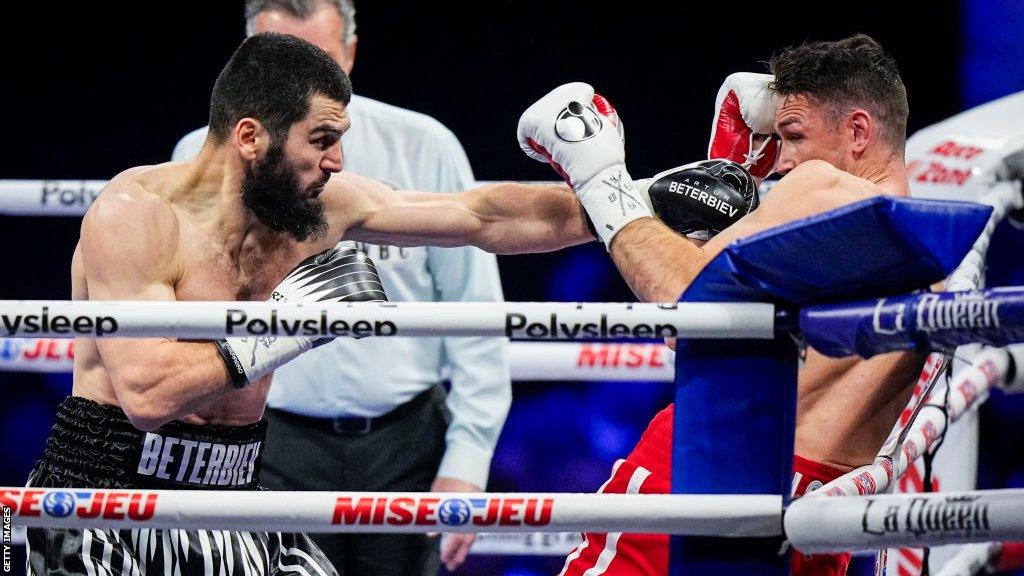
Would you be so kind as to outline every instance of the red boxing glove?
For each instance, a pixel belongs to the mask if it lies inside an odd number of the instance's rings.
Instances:
[[[743,165],[759,181],[774,172],[781,144],[773,135],[777,97],[767,88],[774,78],[770,74],[742,73],[733,73],[726,78],[716,97],[716,112],[713,121],[708,153],[708,159],[727,159]],[[763,140],[756,144],[756,136],[761,136]]]

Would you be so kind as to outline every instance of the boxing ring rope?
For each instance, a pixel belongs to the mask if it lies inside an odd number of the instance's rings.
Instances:
[[[152,490],[62,489],[0,487],[0,505],[9,507],[13,524],[36,528],[79,528],[110,529],[171,528],[256,531],[269,529],[306,532],[397,533],[462,532],[516,532],[574,529],[591,532],[661,533],[743,538],[779,536],[783,525],[788,542],[805,554],[874,549],[884,546],[930,546],[1024,537],[1024,490],[995,490],[931,494],[856,496],[841,498],[799,498],[783,511],[781,495],[710,495],[425,493],[202,491]]]
[[[630,303],[474,302],[325,303],[299,304],[268,302],[2,300],[0,306],[0,335],[17,338],[58,337],[164,337],[198,339],[233,337],[291,337],[485,336],[540,341],[579,339],[646,339],[672,337],[708,339],[748,338],[764,339],[798,330],[817,351],[836,357],[858,354],[865,357],[892,351],[930,348],[951,350],[963,344],[974,343],[1002,346],[1024,341],[1024,286],[968,293],[928,293],[856,302],[812,306],[800,310],[798,318],[767,303],[689,303],[667,304]]]
[[[571,381],[672,382],[674,374],[674,353],[662,343],[570,342],[536,343],[515,341],[508,345],[508,354],[512,380],[553,381]],[[73,369],[74,351],[74,340],[46,338],[0,338],[0,372],[70,373]]]
[[[10,507],[12,523],[32,528],[92,528],[105,529],[172,528],[259,531],[264,530],[308,532],[393,533],[468,532],[534,532],[540,530],[626,531],[641,533],[679,533],[705,536],[748,537],[780,536],[781,532],[782,497],[777,495],[678,495],[527,493],[306,492],[298,491],[134,490],[0,487],[0,506]]]
[[[109,180],[87,180],[65,179],[43,180],[19,179],[0,179],[0,216],[83,216],[107,184]],[[475,184],[482,185],[493,183],[489,181],[479,180]],[[555,183],[555,181],[539,181],[535,183]]]
[[[273,337],[300,336],[330,337],[407,336],[484,336],[543,340],[688,337],[693,338],[772,338],[776,329],[775,309],[771,304],[749,303],[690,303],[668,304],[624,303],[404,302],[380,303],[324,303],[300,304],[269,302],[155,301],[7,301],[0,301],[0,322],[8,337],[161,337],[207,339],[240,336]]]
[[[959,266],[952,272],[947,282],[947,290],[954,291],[973,290],[978,289],[983,285],[984,271],[984,262],[992,236],[996,228],[1010,211],[1017,210],[1024,208],[1024,197],[1021,193],[1021,181],[998,181],[978,202],[992,207],[993,211],[985,228],[976,240],[970,251]]]
[[[895,547],[920,547],[1017,539],[1024,537],[1024,489],[975,491],[917,494],[892,494],[836,498],[806,497],[795,500],[787,509],[784,516],[785,533],[794,547],[804,553],[822,553]]]
[[[82,216],[107,184],[107,180],[8,180],[0,180],[0,215],[15,216]]]

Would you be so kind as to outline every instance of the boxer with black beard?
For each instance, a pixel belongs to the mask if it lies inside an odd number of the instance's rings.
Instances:
[[[305,190],[301,188],[293,166],[285,159],[283,145],[272,143],[263,160],[245,169],[245,175],[241,185],[241,197],[244,205],[264,224],[272,230],[285,233],[298,242],[322,236],[327,230],[323,201],[318,198],[330,176]]]
[[[341,168],[336,144],[350,87],[345,76],[334,73],[333,61],[312,47],[288,37],[262,37],[241,47],[218,79],[211,104],[211,115],[220,120],[218,137],[195,163],[133,168],[114,178],[83,220],[81,238],[72,262],[72,286],[74,299],[163,300],[219,300],[268,299],[300,301],[386,300],[372,263],[357,251],[333,249],[317,254],[326,245],[298,243],[324,238],[328,229],[323,203],[318,197],[331,173]],[[266,425],[261,418],[272,368],[319,343],[312,339],[284,342],[231,339],[215,342],[190,342],[148,338],[78,342],[81,352],[75,367],[73,393],[60,407],[45,452],[30,476],[30,485],[49,487],[254,489],[258,483],[260,456]],[[318,548],[303,534],[252,532],[227,535],[201,530],[149,531],[29,530],[29,573],[112,573],[126,569],[163,572],[168,565],[185,574],[207,573],[214,562],[259,567],[262,572],[335,573]],[[320,159],[287,152],[290,129],[313,114],[318,137],[324,139]],[[298,262],[300,272],[317,271],[317,282],[302,285],[293,276],[280,280]],[[179,545],[153,546],[169,537]],[[231,146],[246,138],[244,153]]]

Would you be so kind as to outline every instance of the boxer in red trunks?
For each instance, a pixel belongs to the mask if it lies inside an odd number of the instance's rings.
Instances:
[[[603,574],[639,576],[663,575],[668,573],[669,536],[662,534],[586,533],[582,542],[569,555],[560,576],[588,576]],[[670,405],[655,416],[637,445],[627,458],[616,462],[611,476],[598,493],[670,494],[672,438],[674,405]],[[816,489],[843,474],[845,470],[794,455],[793,497],[798,497]],[[838,576],[845,574],[850,558],[849,554],[828,554],[805,556],[794,551],[792,557],[793,575]]]
[[[551,162],[569,181],[623,276],[642,302],[675,302],[704,267],[730,242],[780,225],[838,208],[875,195],[910,196],[904,157],[908,109],[905,89],[895,63],[873,39],[860,35],[836,42],[815,42],[781,51],[769,62],[772,75],[734,74],[728,78],[719,95],[709,155],[752,164],[751,173],[760,178],[775,170],[784,175],[757,208],[703,244],[674,233],[640,202],[630,202],[634,189],[644,190],[644,183],[634,184],[626,169],[622,144],[615,131],[574,125],[573,102],[594,102],[594,109],[615,124],[618,116],[585,84],[566,85],[545,96],[524,113],[519,126],[520,144],[529,156]],[[856,467],[872,461],[908,400],[925,357],[908,353],[883,354],[869,360],[828,358],[810,349],[799,374],[793,491],[797,497]],[[586,534],[583,543],[569,555],[562,575],[662,575],[668,573],[668,538],[664,536],[624,534]],[[669,493],[671,477],[672,406],[657,415],[628,459],[619,461],[601,493]],[[794,575],[845,575],[849,555],[805,556],[793,553]]]

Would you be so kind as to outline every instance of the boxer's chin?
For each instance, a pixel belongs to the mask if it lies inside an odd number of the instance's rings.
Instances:
[[[328,231],[323,201],[300,186],[296,174],[279,149],[271,149],[263,161],[246,170],[242,184],[242,199],[245,206],[265,225],[273,231],[284,233],[297,241],[301,242],[322,237]]]

